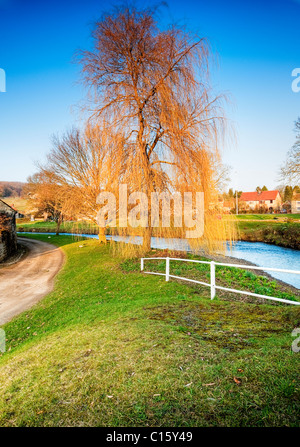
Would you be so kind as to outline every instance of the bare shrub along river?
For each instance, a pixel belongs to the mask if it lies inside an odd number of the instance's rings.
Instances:
[[[300,271],[300,251],[259,242],[251,242],[237,241],[232,248],[227,247],[227,255],[239,259],[248,261],[262,267],[269,267]],[[152,237],[151,246],[158,249],[171,249],[181,251],[190,251],[190,247],[187,240],[183,239],[170,238],[162,238]],[[281,280],[299,289],[300,289],[300,275],[294,274],[289,274],[278,272],[267,272],[272,276],[277,279]],[[137,244],[141,243],[142,238],[137,236],[131,239],[120,236],[107,236],[108,239],[112,239],[116,241],[130,241]],[[64,235],[77,236],[82,236],[88,238],[98,238],[98,235],[63,233]],[[56,233],[38,233],[43,234],[53,235]],[[26,234],[25,232],[20,234]]]

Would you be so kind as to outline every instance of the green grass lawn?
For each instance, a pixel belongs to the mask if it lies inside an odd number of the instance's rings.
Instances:
[[[57,223],[53,221],[47,221],[39,220],[27,222],[22,219],[17,219],[17,231],[21,231],[46,232],[56,232]],[[60,233],[77,233],[94,234],[98,234],[99,229],[98,229],[97,225],[90,222],[65,221],[61,224],[60,229]]]
[[[280,228],[281,225],[284,225],[280,222],[276,221],[272,222],[265,220],[240,220],[236,223],[238,224],[238,229],[242,236],[249,236],[254,235],[258,237],[259,237],[259,232],[268,228],[277,229],[275,228]],[[285,225],[289,225],[290,224],[285,224]]]
[[[286,219],[290,219],[299,220],[300,218],[300,214],[240,214],[236,216],[239,221],[242,220],[259,220],[257,221],[264,220],[285,221]]]
[[[0,357],[0,426],[273,426],[297,426],[299,411],[299,353],[291,352],[292,330],[299,325],[299,306],[262,304],[224,293],[211,302],[209,288],[176,281],[165,282],[164,278],[140,273],[138,259],[126,260],[112,257],[109,246],[100,246],[96,240],[76,240],[66,236],[54,237],[31,235],[35,238],[56,244],[66,252],[67,261],[57,278],[54,291],[34,307],[5,325],[7,352]],[[273,281],[245,272],[225,268],[218,271],[218,282],[251,290],[255,289],[299,299]],[[200,279],[208,278],[207,266],[175,262],[172,266],[172,272]],[[150,261],[145,268],[163,270],[164,262]]]
[[[43,226],[41,227],[50,228],[54,228],[56,227],[56,223],[53,221],[45,221],[41,219],[36,220],[32,221],[28,221],[23,219],[17,219],[17,225],[21,227],[28,228],[37,228]]]

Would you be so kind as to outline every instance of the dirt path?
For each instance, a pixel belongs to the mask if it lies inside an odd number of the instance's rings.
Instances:
[[[25,246],[28,254],[20,261],[12,265],[0,268],[0,325],[4,324],[15,316],[32,306],[47,294],[52,291],[54,283],[54,278],[63,265],[64,259],[63,252],[59,249],[50,244],[31,239],[18,238],[18,242]]]

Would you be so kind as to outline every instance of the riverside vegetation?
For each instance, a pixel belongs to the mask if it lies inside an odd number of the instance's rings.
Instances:
[[[241,240],[253,242],[263,242],[289,248],[300,249],[300,214],[293,214],[284,216],[276,215],[238,215],[238,227]]]

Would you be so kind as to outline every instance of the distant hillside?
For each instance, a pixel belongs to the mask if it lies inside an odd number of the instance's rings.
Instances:
[[[22,196],[23,188],[24,187],[26,183],[20,182],[12,182],[0,181],[0,198],[15,197],[20,197]]]

